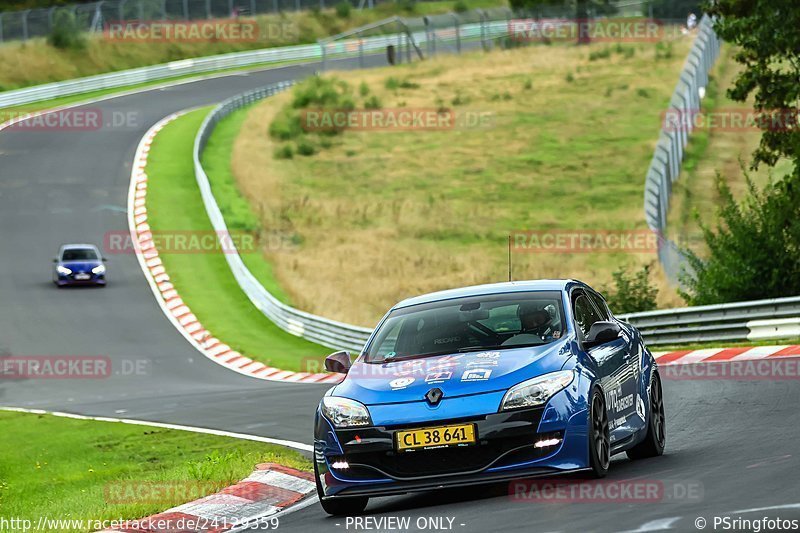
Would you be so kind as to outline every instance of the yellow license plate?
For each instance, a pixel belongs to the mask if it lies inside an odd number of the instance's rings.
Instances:
[[[457,425],[398,431],[396,434],[396,446],[399,451],[406,451],[416,449],[426,449],[439,448],[451,446],[474,444],[476,440],[474,423]]]

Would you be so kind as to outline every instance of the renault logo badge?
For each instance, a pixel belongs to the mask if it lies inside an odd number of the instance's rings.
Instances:
[[[438,388],[433,388],[428,391],[425,395],[425,399],[432,405],[437,405],[443,397],[443,392]]]

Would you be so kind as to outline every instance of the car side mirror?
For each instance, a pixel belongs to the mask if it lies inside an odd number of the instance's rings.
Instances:
[[[52,262],[54,263],[58,263],[59,259],[58,261],[58,258],[53,258]]]
[[[326,370],[330,372],[337,373],[347,374],[351,366],[350,354],[346,351],[338,351],[326,357],[324,364]]]
[[[105,257],[103,257],[100,259],[104,262],[106,262],[109,260]]]
[[[620,326],[617,323],[608,321],[599,321],[594,323],[591,327],[584,344],[588,348],[598,346],[614,340],[619,337],[621,330]]]

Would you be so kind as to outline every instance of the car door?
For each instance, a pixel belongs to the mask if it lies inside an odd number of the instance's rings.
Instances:
[[[632,434],[644,427],[644,416],[636,416],[637,408],[642,409],[644,404],[639,395],[642,389],[641,384],[642,353],[639,345],[635,343],[634,337],[624,324],[620,324],[622,328],[620,337],[624,342],[625,358],[629,379],[625,380],[621,396],[622,400],[618,406],[617,419],[621,420],[621,434]],[[614,318],[602,296],[593,291],[587,291],[590,298],[605,320],[619,322]]]
[[[586,353],[597,365],[600,382],[605,394],[609,423],[610,440],[612,445],[627,438],[632,435],[628,420],[635,407],[635,385],[632,374],[627,340],[622,335],[615,340],[587,349]],[[573,294],[573,310],[577,332],[582,345],[594,323],[603,320],[609,320],[593,301],[590,293],[580,289]]]

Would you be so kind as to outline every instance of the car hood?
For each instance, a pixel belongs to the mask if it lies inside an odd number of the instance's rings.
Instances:
[[[367,405],[423,401],[425,393],[434,388],[439,388],[447,398],[504,390],[518,383],[539,375],[560,370],[569,356],[568,339],[542,346],[445,355],[383,364],[355,363],[342,383],[336,386],[331,394],[357,400]]]
[[[61,262],[60,264],[74,272],[90,272],[94,268],[100,265],[102,261],[96,260],[89,261],[69,261]]]

